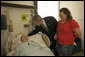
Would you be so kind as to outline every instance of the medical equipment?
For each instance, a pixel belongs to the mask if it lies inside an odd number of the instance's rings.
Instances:
[[[6,15],[1,15],[1,30],[6,30],[7,28],[7,20]]]

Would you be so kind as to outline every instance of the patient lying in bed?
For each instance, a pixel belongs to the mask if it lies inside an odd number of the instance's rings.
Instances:
[[[13,54],[13,56],[54,56],[54,55],[48,47],[43,47],[38,44],[37,43],[33,41],[29,41],[29,37],[28,39],[25,35],[22,35],[21,38],[22,43],[18,46]]]

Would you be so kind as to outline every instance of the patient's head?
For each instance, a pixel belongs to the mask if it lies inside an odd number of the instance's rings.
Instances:
[[[28,39],[26,35],[22,35],[21,37],[21,41],[24,42],[28,41]]]

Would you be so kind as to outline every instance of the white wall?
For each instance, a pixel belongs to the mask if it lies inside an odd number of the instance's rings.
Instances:
[[[82,41],[82,48],[84,51],[84,1],[60,1],[60,8],[66,7],[67,8],[71,11],[73,18],[74,19],[77,21],[80,27],[80,28],[82,35],[81,37]]]

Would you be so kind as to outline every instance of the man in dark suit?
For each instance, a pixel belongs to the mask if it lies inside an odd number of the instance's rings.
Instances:
[[[50,16],[43,18],[42,18],[38,15],[37,15],[33,17],[33,22],[35,26],[35,30],[34,30],[30,33],[27,35],[29,36],[33,35],[39,32],[40,31],[48,36],[50,40],[51,44],[50,43],[50,48],[54,53],[55,57],[56,56],[58,55],[56,49],[56,40],[54,40],[54,36],[56,32],[57,22],[55,18],[51,16]]]

